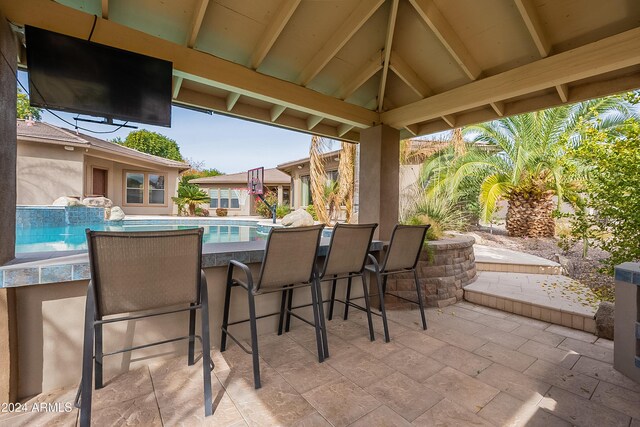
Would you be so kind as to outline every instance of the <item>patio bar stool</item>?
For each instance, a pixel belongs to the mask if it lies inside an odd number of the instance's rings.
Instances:
[[[388,293],[395,297],[419,306],[423,330],[427,329],[423,298],[417,275],[416,266],[423,247],[424,241],[429,225],[402,225],[398,224],[394,228],[383,262],[379,264],[373,255],[369,255],[371,263],[364,268],[375,274],[378,287],[379,306],[382,317],[386,343],[390,341],[384,301],[384,297],[387,293],[386,289],[388,276],[399,274],[412,273],[416,287],[417,302],[396,294]]]
[[[203,228],[182,230],[137,232],[103,232],[86,230],[91,277],[88,287],[85,314],[82,371],[82,377],[74,405],[80,408],[80,426],[89,426],[91,421],[92,370],[95,369],[95,389],[103,388],[103,357],[181,340],[188,340],[188,366],[195,363],[195,339],[201,340],[202,347],[205,417],[212,414],[211,372],[213,365],[210,354],[210,343],[207,283],[205,275],[201,268]],[[188,335],[147,344],[135,346],[107,353],[103,353],[103,325],[122,321],[135,320],[185,311],[189,311]],[[196,310],[201,310],[202,336],[196,335]]]
[[[226,349],[227,335],[233,340],[247,353],[252,354],[253,363],[254,385],[257,390],[261,387],[257,330],[257,320],[271,316],[280,315],[280,325],[284,315],[286,295],[288,291],[303,287],[310,287],[314,319],[313,322],[295,314],[294,315],[315,328],[319,362],[323,362],[328,353],[324,323],[323,306],[317,302],[322,300],[315,268],[316,259],[324,224],[311,226],[292,228],[272,228],[268,236],[259,278],[254,282],[251,271],[247,265],[235,260],[230,261],[228,269],[220,349],[223,353]],[[249,318],[244,320],[229,322],[231,292],[236,286],[247,291],[248,299]],[[260,316],[256,315],[255,296],[275,292],[282,292],[282,302],[280,311]],[[229,332],[229,326],[250,322],[251,350],[247,348]],[[234,278],[234,271],[236,267],[241,270],[243,279]]]
[[[318,276],[319,283],[331,281],[331,295],[329,301],[329,307],[328,320],[332,320],[335,302],[344,303],[344,320],[348,318],[348,310],[350,306],[365,312],[367,316],[370,340],[374,342],[375,338],[371,314],[365,268],[374,232],[378,224],[347,224],[337,223],[333,230],[329,247],[323,267]],[[363,289],[363,297],[365,306],[363,307],[352,302],[350,297],[352,284],[352,279],[360,276]],[[337,282],[341,279],[347,279],[347,300],[336,299]],[[285,331],[289,331],[291,313],[292,309],[308,306],[309,304],[292,307],[292,290],[288,296],[288,305]],[[282,330],[282,324],[279,325],[279,334]]]

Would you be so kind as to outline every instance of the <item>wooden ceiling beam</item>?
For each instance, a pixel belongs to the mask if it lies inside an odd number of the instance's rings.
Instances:
[[[360,88],[365,83],[379,71],[383,66],[380,59],[378,58],[370,61],[363,69],[359,70],[357,74],[350,78],[335,92],[335,96],[343,100],[348,98]]]
[[[358,2],[356,8],[333,34],[302,71],[297,79],[297,83],[305,86],[310,83],[327,64],[366,22],[384,2],[384,0],[363,0]]]
[[[102,0],[101,3],[101,14],[103,19],[108,19],[109,11],[109,0]]]
[[[227,111],[229,111],[233,110],[233,109],[240,97],[240,94],[233,92],[231,92],[227,95],[226,100],[226,107]]]
[[[530,0],[514,0],[517,8],[538,51],[541,57],[547,57],[551,50],[551,45],[542,28],[538,14],[532,1]]]
[[[270,112],[270,117],[272,122],[275,122],[285,110],[287,108],[286,107],[279,105],[275,105],[271,107]]]
[[[173,77],[172,98],[173,99],[177,98],[181,88],[181,86],[183,82],[183,77],[175,76]]]
[[[488,103],[499,117],[503,117],[505,113],[505,103],[501,101],[496,101],[494,102]]]
[[[417,125],[408,125],[403,128],[406,129],[413,137],[417,136],[419,130],[419,126]]]
[[[194,47],[207,9],[210,0],[199,0],[197,6],[194,11],[194,16],[193,16],[188,39],[187,40],[187,47],[192,48]]]
[[[432,93],[430,88],[412,68],[402,59],[398,53],[394,51],[391,54],[389,68],[422,99],[428,96]]]
[[[174,75],[253,98],[301,111],[308,114],[314,114],[343,123],[351,124],[358,128],[367,128],[379,122],[379,113],[363,108],[280,79],[262,74],[243,66],[194,49],[189,48],[117,23],[111,20],[102,20],[96,27],[92,38],[94,42],[166,60],[173,63]],[[81,11],[47,0],[31,0],[27,2],[18,2],[11,0],[0,0],[0,8],[8,19],[19,24],[26,24],[78,38],[86,38],[87,28],[91,28],[94,17]]]
[[[556,85],[555,87],[562,102],[564,103],[568,102],[569,98],[569,88],[567,84],[562,84],[560,85]]]
[[[640,28],[635,28],[580,47],[553,55],[508,71],[473,82],[407,105],[382,113],[381,120],[388,125],[401,128],[409,124],[417,123],[479,107],[490,103],[524,95],[556,86],[600,75],[640,64]]]
[[[635,72],[611,79],[580,84],[571,88],[571,102],[579,102],[608,95],[630,91],[640,87],[640,73]],[[549,92],[539,96],[513,101],[508,104],[508,111],[504,110],[504,115],[515,115],[539,110],[560,104],[558,94]],[[495,116],[492,111],[488,108],[459,114],[456,117],[458,127],[493,120]],[[436,119],[428,123],[422,123],[418,125],[411,125],[419,128],[418,135],[423,135],[448,130],[448,126],[441,120]]]
[[[227,107],[226,98],[200,92],[192,90],[187,88],[183,88],[175,102],[177,104],[192,106],[208,109],[222,115],[247,119],[269,125],[274,125],[306,133],[319,135],[324,137],[352,142],[359,142],[359,133],[353,130],[349,131],[340,137],[337,127],[331,126],[323,123],[319,123],[314,127],[311,133],[307,127],[307,121],[305,119],[284,113],[279,116],[276,124],[272,122],[270,109],[237,102],[232,111],[227,111]]]
[[[383,108],[389,65],[392,46],[396,22],[398,6],[399,0],[392,0],[389,13],[386,36],[385,42],[384,53],[383,70],[379,86],[377,111],[381,112]]]
[[[455,128],[456,126],[456,120],[454,116],[452,115],[444,115],[440,118],[442,118],[442,120],[446,122],[451,128]]]
[[[280,7],[270,20],[268,25],[263,33],[259,42],[254,49],[251,58],[251,66],[254,70],[259,68],[264,59],[283,30],[291,17],[300,3],[301,0],[284,0]]]
[[[482,71],[451,26],[432,0],[409,0],[422,19],[433,32],[470,80],[477,80],[480,76]]]
[[[307,130],[313,130],[323,119],[323,117],[314,115],[310,115],[307,119]]]
[[[337,128],[337,130],[338,136],[342,137],[344,135],[353,128],[353,126],[345,124],[340,124]]]

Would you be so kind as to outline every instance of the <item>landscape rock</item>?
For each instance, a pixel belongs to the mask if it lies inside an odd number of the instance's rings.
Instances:
[[[115,206],[111,208],[111,210],[109,218],[110,221],[120,221],[124,219],[125,218],[125,214],[122,209],[118,206]]]
[[[608,302],[601,302],[595,316],[596,328],[596,334],[598,337],[605,338],[610,340],[614,340],[614,303]]]
[[[113,206],[113,202],[109,199],[105,197],[90,197],[83,199],[82,202],[85,206],[96,207],[110,208]]]
[[[312,216],[304,209],[300,208],[282,217],[281,224],[286,227],[296,227],[309,226],[314,225],[314,221]]]
[[[84,206],[84,205],[81,201],[76,198],[64,196],[60,197],[53,202],[51,206]]]

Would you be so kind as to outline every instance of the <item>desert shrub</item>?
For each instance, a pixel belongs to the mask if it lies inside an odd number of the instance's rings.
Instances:
[[[276,209],[276,216],[279,220],[285,216],[291,212],[291,210],[290,206],[285,204],[286,205],[278,205]]]
[[[211,216],[209,210],[205,208],[197,207],[195,212],[196,216],[205,217]]]
[[[225,208],[217,208],[216,211],[216,215],[220,217],[226,217],[228,214],[228,210]]]
[[[425,193],[417,202],[405,222],[409,224],[427,224],[431,225],[427,233],[428,240],[436,240],[442,237],[443,233],[448,230],[455,230],[460,231],[466,229],[468,222],[464,212],[454,198],[445,194],[439,193],[431,195]]]

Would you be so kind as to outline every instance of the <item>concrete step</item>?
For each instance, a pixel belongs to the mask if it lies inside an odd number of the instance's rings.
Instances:
[[[508,249],[479,245],[475,244],[474,250],[477,271],[520,273],[552,275],[558,275],[562,274],[562,268],[558,263],[536,256]]]
[[[478,273],[478,279],[464,288],[464,299],[473,303],[580,330],[595,333],[595,322],[594,317],[598,304],[590,290],[585,286],[565,276],[527,273],[514,273],[482,271]]]

